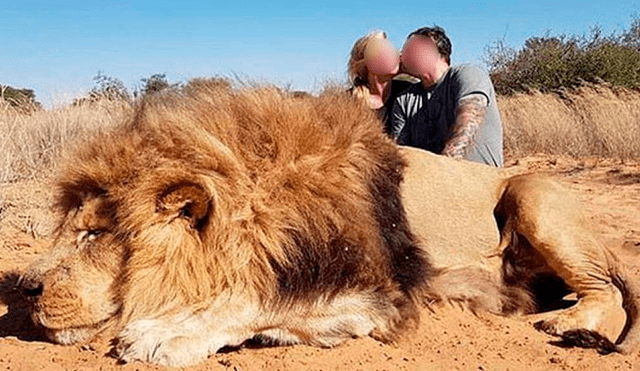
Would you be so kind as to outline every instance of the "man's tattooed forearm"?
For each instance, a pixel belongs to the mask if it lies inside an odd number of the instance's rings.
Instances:
[[[461,99],[459,106],[456,113],[456,120],[452,128],[452,132],[450,138],[446,144],[442,154],[450,157],[459,158],[464,158],[466,152],[470,147],[479,128],[483,125],[488,103],[486,96],[479,94],[474,94]]]

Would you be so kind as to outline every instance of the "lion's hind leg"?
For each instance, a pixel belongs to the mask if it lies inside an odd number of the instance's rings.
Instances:
[[[549,179],[532,175],[524,175],[510,179],[497,211],[507,222],[513,228],[513,232],[527,240],[528,244],[541,256],[551,272],[562,280],[572,290],[577,294],[577,303],[571,307],[541,314],[542,319],[535,324],[536,328],[578,346],[595,347],[604,352],[609,352],[616,349],[615,343],[623,332],[627,321],[627,314],[623,308],[623,294],[614,282],[616,274],[613,270],[618,264],[614,256],[595,239],[585,225],[578,203],[571,197],[556,183]]]

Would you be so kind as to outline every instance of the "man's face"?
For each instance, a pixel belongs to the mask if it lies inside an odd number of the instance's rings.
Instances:
[[[438,51],[435,43],[432,38],[420,35],[414,35],[409,38],[404,45],[401,55],[401,61],[404,71],[412,75],[420,78],[425,82],[432,84],[436,82],[440,76],[438,76],[438,65],[445,61]]]

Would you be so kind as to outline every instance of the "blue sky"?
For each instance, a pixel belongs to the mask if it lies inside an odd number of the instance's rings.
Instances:
[[[637,1],[496,1],[477,2],[397,1],[269,1],[229,0],[224,2],[187,0],[175,1],[4,1],[0,9],[0,84],[35,90],[37,99],[49,107],[63,104],[91,89],[97,71],[122,80],[131,90],[140,85],[140,79],[155,73],[165,73],[171,83],[202,76],[239,76],[245,80],[270,82],[300,90],[318,90],[328,81],[344,81],[348,52],[357,38],[373,29],[384,30],[399,48],[408,33],[419,27],[436,24],[445,28],[453,43],[452,64],[470,62],[483,65],[484,48],[498,40],[503,40],[509,47],[520,48],[528,37],[543,36],[548,30],[553,35],[578,35],[589,33],[590,27],[600,25],[607,34],[628,29],[634,14],[640,13]]]

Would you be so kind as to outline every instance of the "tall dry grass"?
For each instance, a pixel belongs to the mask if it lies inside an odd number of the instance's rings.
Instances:
[[[76,106],[69,106],[61,109],[49,110],[35,110],[29,113],[11,107],[8,103],[0,101],[0,183],[12,182],[40,177],[47,177],[55,168],[56,159],[67,144],[75,140],[80,140],[94,130],[111,126],[120,121],[130,112],[131,108],[127,103],[107,100],[103,100]]]
[[[515,158],[537,153],[552,154],[564,154],[576,157],[582,156],[627,159],[640,159],[640,92],[622,88],[613,88],[602,85],[588,85],[575,90],[563,92],[562,97],[556,94],[542,93],[536,91],[498,97],[498,103],[505,127],[505,152],[508,157]]]

